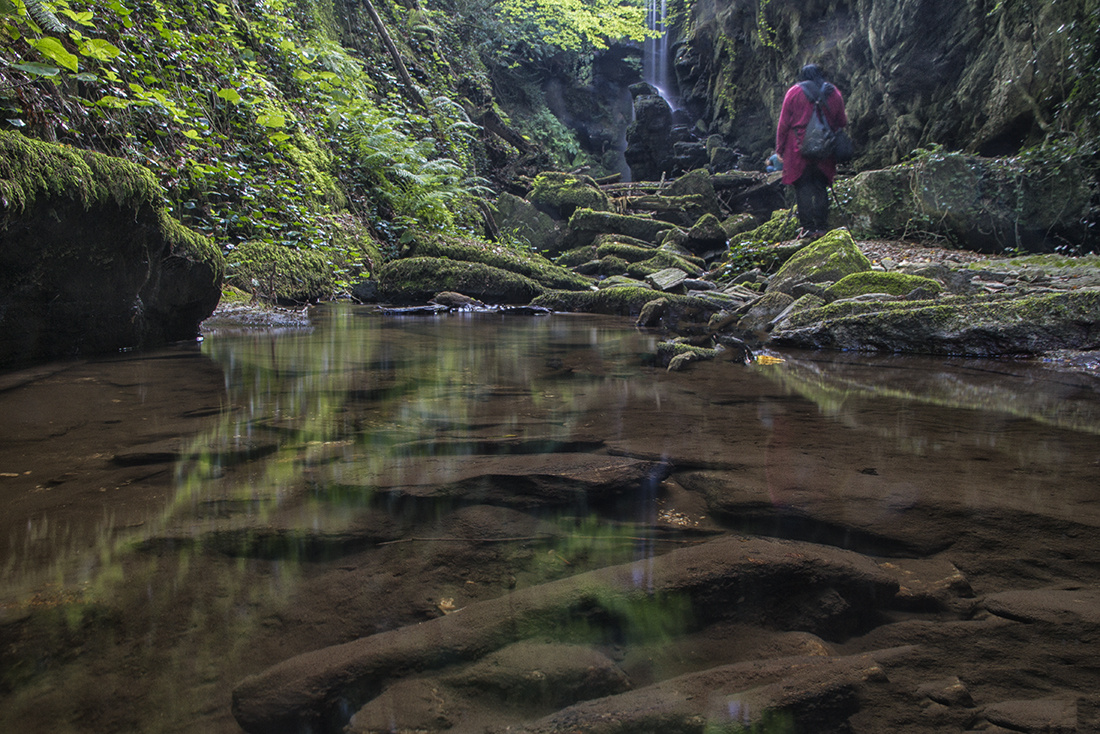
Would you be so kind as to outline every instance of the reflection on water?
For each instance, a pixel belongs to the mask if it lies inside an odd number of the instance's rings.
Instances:
[[[277,333],[213,333],[201,344],[158,353],[50,366],[0,379],[0,495],[4,503],[0,557],[0,731],[237,731],[229,695],[238,682],[294,655],[443,616],[539,584],[630,561],[633,586],[654,593],[654,604],[608,593],[592,602],[602,614],[556,618],[541,636],[621,649],[618,663],[636,687],[746,652],[702,641],[696,596],[673,596],[655,587],[655,558],[732,531],[777,535],[854,549],[875,557],[948,558],[978,591],[1004,588],[1019,574],[1019,553],[1034,553],[1032,582],[1081,574],[1071,560],[1050,560],[1039,547],[1000,552],[1002,541],[983,534],[1025,518],[1035,531],[1100,524],[1094,508],[1100,402],[1094,385],[1080,378],[992,363],[802,355],[768,368],[708,362],[682,374],[651,365],[659,335],[604,317],[475,315],[383,317],[358,307],[317,308],[312,329]],[[988,517],[987,530],[971,532],[969,522]],[[618,619],[610,640],[606,616]]]

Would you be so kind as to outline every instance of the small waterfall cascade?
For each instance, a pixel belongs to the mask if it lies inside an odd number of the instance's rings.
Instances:
[[[661,97],[675,110],[676,106],[673,101],[669,59],[669,42],[666,24],[667,16],[667,0],[648,0],[647,13],[647,28],[660,34],[654,38],[646,38],[643,50],[643,75],[644,81],[657,89]]]

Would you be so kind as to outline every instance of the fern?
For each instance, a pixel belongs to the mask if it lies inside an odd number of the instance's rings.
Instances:
[[[61,34],[65,33],[69,30],[58,18],[44,0],[24,0],[27,12],[36,23],[44,30],[50,33]]]

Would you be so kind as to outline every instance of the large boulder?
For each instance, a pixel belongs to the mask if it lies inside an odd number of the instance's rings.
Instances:
[[[672,152],[672,110],[666,101],[647,85],[635,85],[644,88],[634,98],[634,120],[627,129],[625,157],[634,180],[658,180],[673,169]],[[632,93],[640,90],[632,87]]]
[[[212,313],[219,300],[224,266],[222,255],[209,239],[186,228],[166,213],[163,190],[147,169],[118,158],[28,139],[16,133],[0,133],[0,365],[154,345],[197,337],[200,322]]]
[[[564,235],[560,224],[533,204],[522,198],[506,192],[500,195],[495,203],[497,214],[497,225],[501,233],[516,237],[526,242],[534,249],[538,251],[554,253],[559,252]]]
[[[545,291],[544,287],[531,278],[483,263],[456,261],[433,257],[413,257],[394,261],[383,266],[378,275],[378,299],[395,304],[426,302],[436,294],[444,291],[460,293],[488,303],[505,304],[524,304]]]
[[[1080,166],[1071,158],[1026,165],[1015,159],[989,159],[933,150],[922,153],[915,161],[883,170],[866,171],[851,179],[836,182],[837,197],[844,203],[843,211],[833,211],[833,222],[849,224],[858,238],[896,238],[919,232],[944,237],[961,248],[990,252],[1012,249],[1047,252],[1063,244],[1082,241],[1089,204],[1089,189]]]
[[[1088,290],[1017,298],[952,296],[933,301],[855,303],[847,302],[801,311],[780,322],[771,333],[771,340],[779,345],[807,348],[980,356],[1038,354],[1063,349],[1100,349],[1100,291]]]

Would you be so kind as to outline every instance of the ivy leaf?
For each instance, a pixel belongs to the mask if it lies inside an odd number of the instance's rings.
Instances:
[[[240,104],[243,100],[240,94],[234,89],[230,88],[222,88],[216,94],[217,96],[234,104]]]
[[[192,129],[182,131],[182,134],[186,137],[193,140],[200,140],[201,136],[196,130]]]
[[[94,26],[92,20],[94,13],[91,11],[76,12],[68,8],[63,8],[58,11],[78,24],[89,27]]]
[[[256,120],[257,123],[265,127],[276,129],[285,127],[286,120],[284,115],[276,112],[259,114]]]
[[[122,54],[120,49],[109,42],[101,39],[89,39],[80,46],[79,51],[81,55],[103,61],[108,61]]]
[[[78,58],[66,50],[59,40],[52,37],[45,37],[27,41],[37,49],[41,55],[74,73],[78,71]]]
[[[97,75],[93,73],[87,72],[77,74],[74,78],[79,81],[86,82],[95,82],[99,80]]]
[[[269,140],[275,143],[283,142],[290,139],[291,136],[285,133],[275,133],[268,136]]]
[[[25,62],[11,65],[15,68],[25,73],[38,76],[49,77],[56,76],[61,70],[56,66],[35,62]]]

